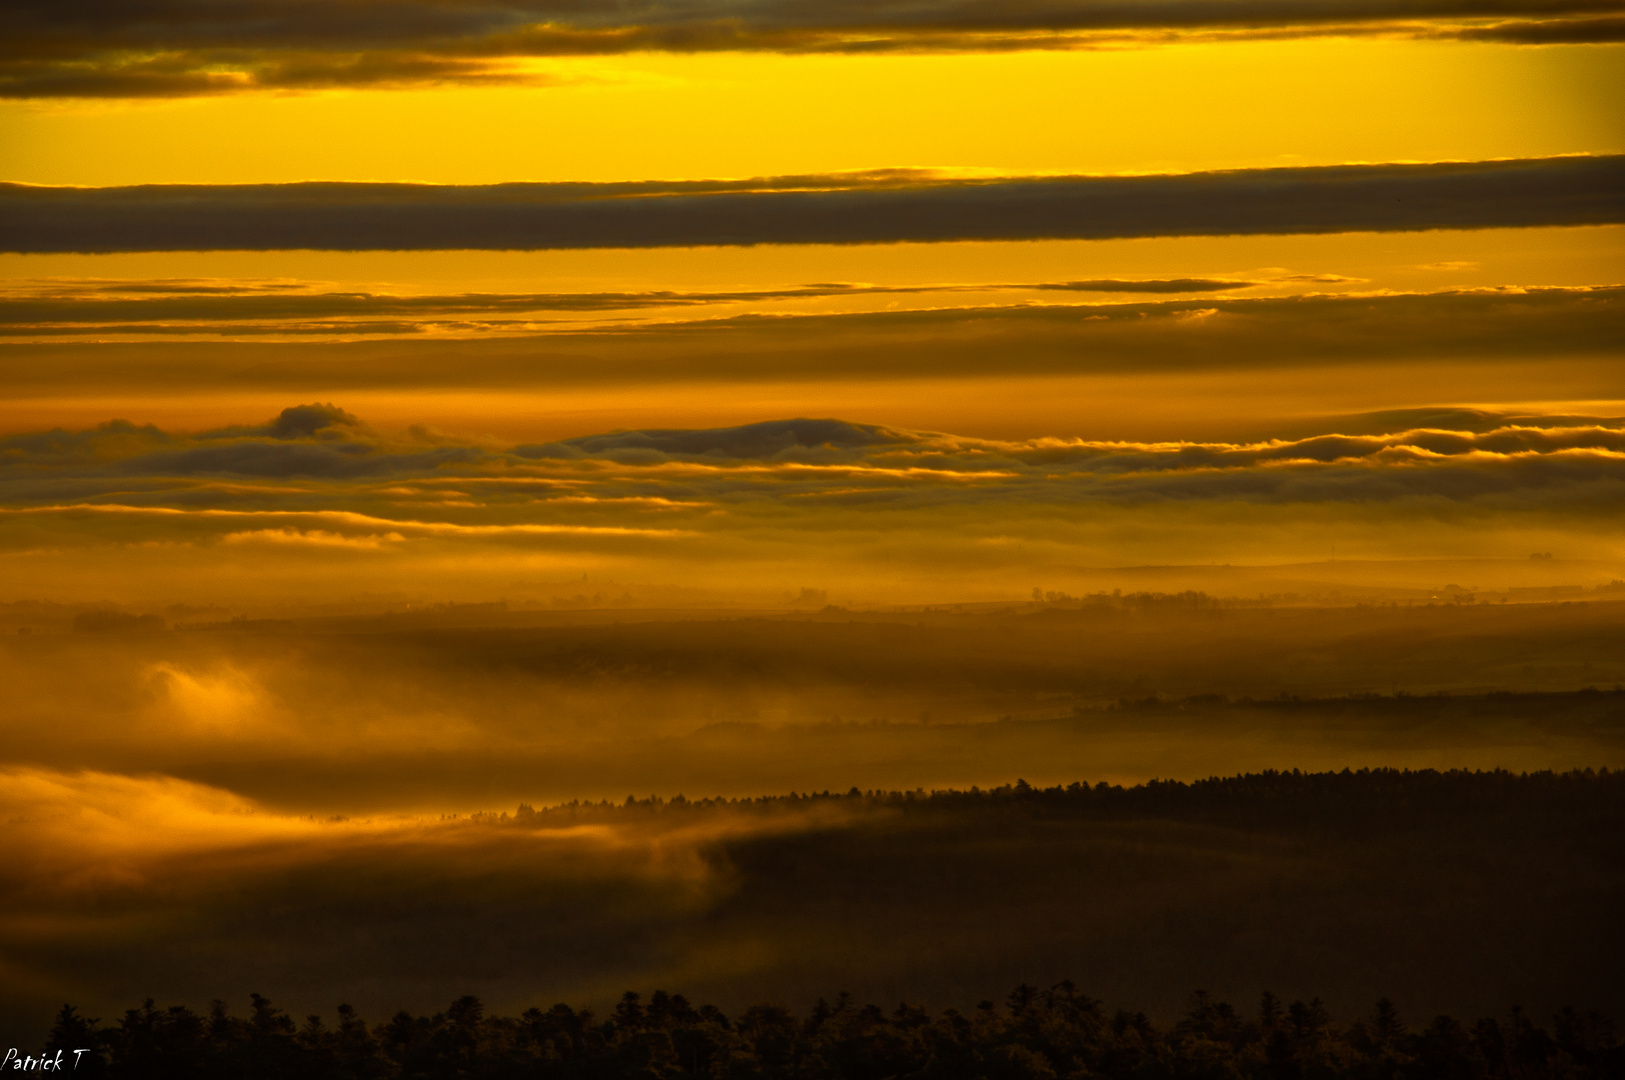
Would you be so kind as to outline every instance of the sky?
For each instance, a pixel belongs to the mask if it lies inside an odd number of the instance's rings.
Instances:
[[[182,926],[241,874],[318,873],[349,851],[387,879],[396,858],[497,858],[438,816],[581,798],[942,785],[1199,776],[1255,768],[1370,766],[1567,768],[1622,763],[1612,727],[1526,718],[1485,729],[1397,728],[1380,717],[1305,736],[1255,720],[1184,738],[999,727],[1001,717],[1054,724],[1129,695],[1571,692],[1624,679],[1612,652],[1625,560],[1625,16],[1618,0],[923,0],[644,0],[612,5],[543,0],[17,0],[0,16],[0,664],[9,674],[0,814],[29,823],[0,847],[26,874],[0,892],[0,941],[25,958],[0,970],[0,999],[33,1018],[46,1000],[135,998],[140,926]],[[618,880],[674,880],[695,912],[728,889],[700,854],[717,834],[671,838],[608,826],[548,836],[542,846]],[[769,954],[740,943],[665,970],[723,983],[773,969]],[[178,995],[216,993],[197,972],[244,947],[235,929],[158,978]],[[436,994],[463,975],[394,983],[380,966],[363,994]],[[131,966],[107,980],[69,944],[89,934]],[[556,989],[597,995],[622,969],[586,963]],[[523,972],[482,983],[518,1000]]]

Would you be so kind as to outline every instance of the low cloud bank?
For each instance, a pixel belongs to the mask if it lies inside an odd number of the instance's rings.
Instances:
[[[379,432],[332,404],[293,406],[268,422],[187,434],[124,422],[0,438],[0,549],[7,553],[10,595],[89,600],[159,594],[175,599],[264,603],[258,596],[428,588],[441,597],[503,599],[541,574],[589,607],[583,572],[645,582],[683,581],[742,603],[811,582],[863,598],[1024,596],[1038,581],[1070,581],[1085,567],[1135,564],[1315,561],[1338,551],[1380,558],[1475,554],[1498,559],[1554,550],[1594,562],[1575,583],[1594,586],[1620,577],[1617,508],[1625,493],[1625,426],[1619,418],[1467,415],[1460,429],[1353,418],[1300,438],[1247,441],[977,438],[815,417],[716,428],[633,430],[520,446],[422,431]]]
[[[1183,441],[1143,442],[1056,438],[993,440],[816,418],[777,420],[726,428],[633,430],[507,448],[418,434],[384,437],[332,404],[290,406],[264,425],[228,427],[187,436],[117,420],[81,432],[54,431],[0,437],[0,493],[26,485],[35,494],[12,510],[50,510],[36,502],[54,477],[79,489],[99,477],[123,487],[130,477],[402,478],[477,488],[504,477],[530,480],[569,505],[632,504],[643,510],[704,509],[712,504],[687,495],[734,493],[767,480],[804,482],[795,493],[806,496],[824,483],[843,488],[866,475],[892,483],[979,480],[1029,493],[1032,484],[1053,485],[1058,496],[1115,498],[1135,491],[1184,498],[1209,490],[1227,497],[1261,497],[1295,489],[1308,498],[1319,480],[1341,477],[1319,497],[1336,498],[1336,486],[1357,477],[1366,498],[1390,483],[1400,490],[1449,494],[1449,484],[1517,486],[1570,479],[1625,477],[1625,420],[1619,418],[1523,415],[1510,418],[1478,410],[1419,410],[1373,414],[1380,421],[1431,419],[1445,423],[1370,434],[1328,434],[1246,443]],[[624,467],[647,468],[648,483],[671,491],[628,489]],[[341,518],[353,511],[329,506],[306,513]],[[1483,478],[1475,483],[1435,479],[1442,472]],[[1374,419],[1354,417],[1351,429],[1371,428]],[[592,461],[616,468],[607,472],[579,468]],[[265,513],[240,504],[228,514]],[[410,488],[383,494],[430,494]]]

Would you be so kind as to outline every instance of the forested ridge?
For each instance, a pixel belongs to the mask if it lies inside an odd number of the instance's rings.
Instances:
[[[1374,769],[1333,772],[1266,772],[1189,782],[1039,786],[1016,782],[989,789],[799,793],[750,799],[630,798],[481,814],[446,827],[500,846],[584,824],[658,837],[758,816],[787,826],[716,832],[698,851],[730,887],[696,916],[673,915],[667,886],[614,877],[597,898],[640,890],[656,913],[583,924],[535,877],[506,904],[468,905],[456,924],[410,921],[393,930],[383,909],[361,935],[351,920],[327,925],[290,906],[298,931],[327,945],[374,935],[397,957],[450,942],[469,956],[443,966],[453,992],[487,992],[460,975],[505,949],[537,997],[595,1000],[595,993],[546,984],[595,933],[622,945],[658,916],[702,942],[772,941],[796,961],[765,990],[655,972],[609,984],[682,985],[697,1000],[721,1000],[730,1013],[663,992],[627,996],[606,1014],[562,1005],[496,1017],[470,995],[427,1017],[395,1008],[444,1000],[439,994],[359,999],[364,1008],[299,1019],[367,982],[258,985],[301,1005],[291,1017],[257,994],[246,1018],[208,997],[254,985],[203,983],[199,993],[153,985],[132,969],[121,996],[92,1001],[102,1024],[64,1006],[49,1039],[51,1051],[88,1049],[74,1075],[116,1078],[544,1078],[550,1080],[1082,1080],[1086,1077],[1367,1078],[1470,1080],[1625,1078],[1625,1051],[1596,1007],[1616,1014],[1625,770],[1524,773]],[[780,1006],[844,985],[858,989],[799,1014]],[[1031,979],[998,1004],[971,1005],[983,987],[1010,983]],[[412,862],[391,880],[398,895],[437,864]],[[190,1003],[109,1013],[146,994]],[[285,906],[322,885],[309,877],[273,898]],[[1057,978],[1083,969],[1104,1002]],[[1192,997],[1180,1015],[1181,982],[1220,989]],[[1079,946],[1080,935],[1109,935],[1109,949]],[[1302,1001],[1253,996],[1271,985]],[[361,953],[356,972],[379,970],[373,954]],[[908,982],[876,983],[909,963]],[[528,1004],[501,993],[506,1010]]]
[[[1406,825],[1418,818],[1471,818],[1488,813],[1567,817],[1582,815],[1615,824],[1625,823],[1625,771],[1605,768],[1565,771],[1347,769],[1337,772],[1267,771],[1192,781],[1154,780],[1128,787],[1102,782],[1037,787],[1020,780],[991,789],[827,791],[735,799],[628,798],[623,803],[578,801],[537,809],[522,803],[512,819],[505,813],[474,815],[485,820],[554,825],[570,822],[728,809],[773,813],[825,803],[847,803],[923,816],[1002,810],[1040,818],[1129,818],[1160,817],[1268,824],[1285,829],[1344,824],[1364,830]]]
[[[1084,1077],[1457,1080],[1578,1080],[1625,1077],[1625,1052],[1606,1017],[1565,1008],[1544,1026],[1516,1009],[1468,1024],[1443,1015],[1411,1029],[1387,999],[1351,1023],[1336,1023],[1318,999],[1285,1004],[1266,992],[1256,1010],[1245,1012],[1198,991],[1181,1019],[1161,1026],[1142,1013],[1110,1008],[1065,982],[1046,989],[1020,985],[1000,1004],[985,1000],[967,1014],[951,1009],[936,1015],[904,1003],[889,1011],[840,995],[800,1015],[780,1006],[761,1003],[730,1017],[710,1004],[695,1009],[682,995],[627,993],[607,1016],[561,1004],[511,1017],[486,1015],[479,999],[465,996],[432,1017],[400,1012],[386,1023],[369,1024],[347,1006],[339,1005],[335,1026],[313,1015],[300,1024],[256,993],[247,1018],[233,1015],[217,1000],[205,1016],[181,1005],[160,1009],[150,1000],[105,1029],[65,1005],[52,1032],[48,1052],[81,1050],[75,1076],[163,1080],[279,1078],[469,1080],[535,1078],[550,1080],[887,1080],[1057,1080]]]

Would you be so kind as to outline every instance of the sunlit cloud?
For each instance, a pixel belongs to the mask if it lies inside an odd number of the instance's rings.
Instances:
[[[355,548],[375,550],[390,542],[401,542],[405,537],[399,532],[354,536],[321,530],[283,529],[261,529],[228,533],[221,537],[221,542],[246,544],[261,543],[307,545],[322,547]]]

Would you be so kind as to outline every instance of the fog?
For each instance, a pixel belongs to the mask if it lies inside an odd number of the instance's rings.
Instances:
[[[1617,717],[1572,692],[1625,684],[1625,603],[1601,598],[1577,603],[1238,607],[1188,592],[1007,605],[990,611],[806,612],[448,612],[436,613],[200,623],[208,629],[114,630],[18,634],[0,639],[8,695],[4,715],[8,761],[56,769],[158,772],[216,785],[293,814],[461,812],[582,799],[763,794],[790,790],[995,785],[1022,776],[1034,783],[1200,777],[1269,768],[1416,767],[1541,769],[1625,764]]]

